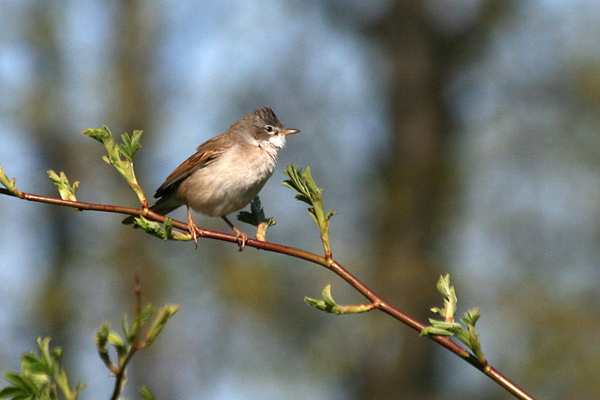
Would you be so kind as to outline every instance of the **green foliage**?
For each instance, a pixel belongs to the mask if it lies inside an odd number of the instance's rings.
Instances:
[[[150,234],[159,238],[163,240],[174,240],[187,241],[192,240],[192,236],[178,231],[173,231],[172,226],[172,219],[166,218],[163,224],[153,221],[151,221],[143,217],[135,217],[134,220],[135,224]]]
[[[237,219],[242,222],[258,227],[260,223],[268,220],[272,220],[272,218],[266,219],[264,211],[260,199],[258,196],[251,202],[251,212],[244,211],[240,211],[237,216]],[[275,224],[274,220],[271,225]]]
[[[50,338],[38,338],[36,342],[40,353],[38,358],[33,351],[24,355],[21,360],[22,373],[10,372],[5,373],[4,377],[12,385],[5,388],[0,391],[0,399],[8,398],[18,400],[24,399],[41,400],[53,400],[59,398],[59,391],[66,400],[73,400],[77,399],[79,392],[85,385],[79,384],[72,390],[70,386],[67,371],[60,366],[62,351],[59,347],[50,350],[49,346]]]
[[[319,188],[314,181],[310,172],[310,166],[306,167],[305,172],[300,168],[296,169],[293,164],[290,164],[283,173],[290,178],[283,182],[283,185],[297,192],[296,199],[312,206],[308,210],[319,228],[321,233],[321,238],[325,251],[326,259],[332,260],[331,246],[329,240],[329,232],[330,218],[338,213],[332,210],[325,214],[322,196],[323,189]]]
[[[450,277],[447,273],[445,276],[441,276],[437,285],[438,290],[444,297],[444,308],[442,309],[435,307],[430,310],[443,317],[444,321],[429,319],[431,325],[425,328],[421,333],[422,336],[434,335],[449,336],[454,336],[466,345],[484,366],[486,361],[480,345],[479,336],[475,330],[475,324],[481,315],[478,308],[474,308],[466,312],[461,321],[464,325],[455,322],[455,317],[457,299],[454,287],[450,283]]]
[[[283,185],[299,193],[295,197],[296,199],[306,203],[314,207],[314,202],[322,202],[321,194],[323,189],[317,187],[310,173],[310,166],[307,166],[305,171],[303,173],[302,168],[295,169],[294,164],[290,164],[284,172],[290,179],[284,181]],[[314,210],[310,212],[314,215]]]
[[[143,206],[148,206],[143,192],[135,176],[133,165],[133,159],[138,150],[141,148],[140,139],[143,131],[135,130],[131,137],[125,133],[121,136],[123,143],[119,145],[115,144],[112,134],[106,126],[101,129],[87,129],[81,133],[104,144],[108,155],[103,156],[103,160],[114,167],[126,180],[129,185],[138,197]]]
[[[13,194],[16,190],[16,180],[15,178],[11,179],[9,179],[3,170],[1,164],[0,167],[0,184],[1,184]]]
[[[151,345],[161,332],[168,321],[179,309],[179,306],[173,305],[169,305],[160,310],[157,316],[151,326],[142,347],[143,348]]]
[[[150,391],[150,390],[145,387],[140,388],[140,392],[142,396],[142,400],[155,400],[155,398],[151,392]]]
[[[75,193],[79,186],[79,181],[75,181],[72,186],[70,184],[64,172],[60,171],[60,176],[56,174],[52,169],[47,171],[49,177],[54,183],[57,187],[60,195],[63,200],[77,201]]]
[[[125,367],[136,351],[150,346],[161,332],[167,322],[180,308],[175,305],[170,305],[166,306],[158,312],[158,315],[148,327],[149,319],[157,312],[149,305],[138,311],[134,322],[130,324],[126,315],[123,316],[121,327],[123,333],[123,337],[115,332],[111,331],[108,323],[104,323],[100,330],[97,331],[95,339],[98,353],[100,357],[111,373],[117,376],[116,392],[121,393],[125,383]],[[116,350],[117,358],[116,364],[112,361],[108,349],[108,345],[112,346]],[[147,389],[142,392],[142,399],[153,399],[150,393]],[[142,339],[142,329],[147,333]]]
[[[264,241],[266,240],[266,230],[271,226],[276,224],[272,217],[268,218],[265,217],[264,209],[263,208],[259,197],[257,196],[251,203],[251,212],[244,211],[240,211],[237,216],[237,219],[240,221],[257,227],[257,239]]]
[[[457,303],[457,299],[454,287],[450,283],[450,275],[446,274],[445,276],[441,276],[437,284],[437,288],[440,293],[444,296],[444,308],[442,309],[435,307],[431,309],[431,311],[441,316],[448,322],[453,322],[456,311]]]
[[[138,314],[134,322],[130,325],[126,314],[122,319],[122,329],[124,337],[110,330],[110,324],[104,323],[101,329],[96,334],[95,340],[100,357],[113,373],[119,370],[130,356],[135,350],[145,348],[152,344],[164,327],[169,318],[171,317],[178,311],[179,307],[174,305],[166,306],[160,311],[158,316],[148,328],[147,333],[144,339],[140,340],[141,330],[156,311],[149,305],[142,309]],[[116,351],[118,358],[117,364],[113,363],[110,358],[107,345],[111,345]]]
[[[131,137],[125,133],[121,135],[122,140],[123,144],[119,145],[119,150],[122,155],[128,160],[132,162],[137,152],[141,147],[140,138],[144,131],[138,130],[134,130],[134,131]]]
[[[375,306],[373,304],[363,305],[359,305],[341,306],[334,301],[331,294],[331,285],[328,285],[323,289],[322,294],[323,300],[319,300],[307,297],[304,298],[306,303],[316,308],[325,312],[339,315],[344,314],[353,314],[365,312],[372,310]]]

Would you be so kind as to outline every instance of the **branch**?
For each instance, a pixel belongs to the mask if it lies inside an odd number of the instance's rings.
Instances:
[[[330,287],[326,287],[323,293],[323,300],[304,299],[311,305],[324,311],[337,314],[365,312],[378,309],[434,341],[460,357],[485,374],[519,399],[534,399],[490,366],[483,356],[479,343],[478,335],[474,332],[474,324],[479,316],[478,311],[468,315],[464,321],[468,325],[469,334],[453,325],[449,327],[443,324],[453,323],[456,299],[454,289],[450,287],[449,278],[440,280],[438,287],[446,297],[446,306],[443,310],[433,309],[445,318],[446,322],[434,321],[437,326],[429,327],[385,302],[371,290],[333,259],[329,237],[330,218],[337,213],[333,211],[325,212],[322,194],[323,190],[317,186],[312,177],[308,166],[303,170],[290,165],[284,172],[288,178],[283,185],[297,192],[296,198],[311,206],[308,210],[320,230],[325,257],[302,250],[265,241],[264,234],[269,225],[273,223],[272,219],[266,219],[258,198],[253,202],[250,213],[241,213],[242,220],[259,225],[258,240],[248,238],[246,246],[299,258],[327,268],[340,277],[369,300],[369,304],[346,306],[340,306],[332,299]],[[131,137],[126,134],[122,135],[123,144],[117,146],[108,128],[102,129],[88,129],[82,133],[103,143],[109,155],[102,157],[125,178],[140,200],[141,209],[80,202],[76,200],[75,193],[78,183],[71,186],[62,172],[60,176],[53,172],[49,174],[57,186],[62,199],[40,196],[19,191],[16,187],[16,180],[8,178],[0,166],[0,182],[6,189],[0,188],[0,194],[10,195],[26,200],[71,207],[81,210],[90,210],[141,216],[135,221],[148,232],[163,239],[190,240],[192,236],[179,232],[173,232],[173,228],[189,233],[188,224],[168,218],[149,210],[144,194],[135,177],[132,159],[141,146],[139,142],[142,131],[135,131]],[[239,238],[231,234],[206,230],[195,227],[198,237],[237,243]],[[461,334],[458,337],[474,351],[475,356],[449,338],[457,333]],[[100,356],[113,372],[117,372],[104,351],[100,348]],[[102,335],[106,334],[108,327],[101,330]],[[155,222],[163,223],[162,227]]]
[[[141,304],[141,286],[138,275],[135,275],[135,294],[136,298],[135,311],[135,320],[130,326],[126,313],[122,319],[123,337],[115,332],[111,331],[108,323],[104,323],[101,329],[97,331],[95,339],[98,353],[100,357],[110,371],[115,377],[115,384],[111,400],[119,400],[126,381],[126,367],[137,351],[150,346],[163,329],[167,321],[178,311],[179,307],[175,305],[167,305],[161,309],[151,326],[145,326],[150,318],[156,311],[149,305],[142,309]],[[112,362],[107,345],[114,347],[117,357],[116,362]],[[152,399],[149,390],[143,388],[143,392],[147,394],[145,398]],[[142,328],[146,328],[145,338],[141,340]]]
[[[420,333],[426,328],[424,324],[385,302],[376,294],[333,259],[299,249],[264,241],[249,238],[245,246],[295,257],[327,268],[344,280],[372,303],[372,308],[376,308],[411,328]],[[24,200],[51,204],[75,208],[81,210],[86,210],[143,216],[149,220],[164,223],[167,218],[146,208],[140,209],[67,200],[21,192],[15,188],[11,190],[0,188],[0,194],[16,197]],[[433,335],[428,337],[440,345],[463,359],[486,375],[519,399],[530,400],[535,400],[519,387],[488,364],[483,364],[467,350],[457,344],[448,337],[444,336]],[[199,237],[237,244],[237,237],[231,234],[198,228]],[[172,227],[185,232],[189,232],[188,224],[172,219]]]

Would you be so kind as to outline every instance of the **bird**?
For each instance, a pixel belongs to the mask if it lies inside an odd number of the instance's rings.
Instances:
[[[236,234],[241,251],[249,238],[234,226],[226,216],[241,209],[254,199],[274,172],[278,151],[285,146],[287,136],[301,131],[297,129],[288,129],[283,126],[271,108],[261,107],[232,124],[226,132],[213,138],[198,146],[197,151],[174,170],[156,191],[154,197],[158,199],[149,209],[163,216],[182,206],[186,206],[189,231],[196,245],[198,241],[198,230],[191,213],[190,209],[208,216],[221,217]],[[135,215],[122,220],[124,224],[133,224]]]

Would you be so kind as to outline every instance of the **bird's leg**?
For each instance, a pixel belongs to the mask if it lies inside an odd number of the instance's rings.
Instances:
[[[193,238],[195,244],[197,249],[198,241],[198,231],[197,226],[196,226],[191,214],[190,207],[186,205],[188,217],[188,227],[189,231]]]
[[[236,234],[236,240],[240,240],[238,242],[238,246],[239,252],[243,250],[248,240],[248,236],[244,233],[239,230],[230,222],[226,216],[222,216],[222,218],[227,224]]]

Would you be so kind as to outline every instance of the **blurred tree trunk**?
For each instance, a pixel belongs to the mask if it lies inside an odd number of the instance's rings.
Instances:
[[[147,79],[149,75],[148,71],[152,68],[152,55],[154,54],[155,36],[151,7],[140,0],[121,0],[118,4],[119,8],[115,15],[119,16],[115,23],[115,28],[118,33],[115,37],[114,47],[117,63],[115,72],[117,97],[114,102],[115,106],[112,110],[112,115],[120,129],[130,133],[134,130],[147,129],[151,120],[152,110],[150,83]]]
[[[478,19],[453,36],[444,36],[431,25],[432,21],[428,20],[421,0],[395,2],[386,18],[375,27],[374,34],[383,48],[389,61],[388,81],[389,99],[389,114],[392,126],[387,155],[379,165],[379,174],[384,186],[383,199],[374,220],[381,223],[376,229],[378,239],[374,288],[388,301],[402,310],[424,322],[431,316],[429,309],[433,306],[441,306],[443,300],[436,290],[438,275],[448,272],[446,266],[436,263],[436,243],[440,236],[446,212],[446,203],[450,192],[452,169],[448,152],[451,142],[451,124],[441,95],[451,67],[459,62],[477,46],[475,39],[510,6],[494,0],[483,1]],[[434,345],[414,332],[395,326],[393,322],[385,321],[386,328],[377,328],[383,335],[364,375],[361,398],[370,399],[420,399],[437,398],[435,381],[440,379],[434,367]],[[384,361],[377,354],[385,354]]]
[[[155,103],[150,100],[156,97],[151,92],[152,83],[148,80],[156,45],[152,4],[139,0],[122,0],[117,3],[115,26],[114,58],[116,62],[114,74],[116,86],[114,90],[116,94],[107,124],[112,128],[115,136],[123,132],[131,133],[135,130],[143,130],[142,144],[147,148],[155,135],[152,126]],[[130,313],[134,302],[133,281],[134,274],[139,275],[141,281],[143,302],[157,303],[160,290],[166,286],[158,264],[149,251],[143,250],[149,239],[141,230],[134,230],[129,226],[120,225],[121,217],[113,215],[107,217],[113,219],[114,229],[122,234],[112,252],[113,268],[121,273],[123,282],[131,283],[123,286],[122,298],[116,302],[126,307],[117,311]],[[152,367],[159,363],[153,359],[154,352],[147,353],[138,356],[138,367],[129,369],[127,389],[132,397],[136,397],[135,391],[140,387],[156,381],[156,376]],[[115,202],[119,204],[128,204],[130,199],[134,197],[133,193],[123,190],[123,185],[115,179],[114,192]],[[144,174],[144,164],[140,163],[144,152],[140,152],[136,160],[136,173],[139,180]],[[148,202],[152,204],[153,187],[144,188]],[[151,159],[152,155],[146,154],[147,159]],[[139,203],[130,205],[140,207]],[[157,390],[151,385],[152,390]]]
[[[116,63],[114,73],[116,86],[115,91],[116,95],[112,103],[114,106],[110,111],[108,126],[113,127],[113,135],[118,136],[122,131],[131,134],[135,130],[145,130],[141,141],[146,147],[153,137],[151,126],[152,120],[151,85],[147,78],[152,61],[151,57],[154,52],[154,34],[152,20],[147,13],[152,7],[140,0],[121,0],[115,13],[118,17],[115,22],[115,29],[118,33],[113,44]],[[113,250],[115,268],[123,274],[123,280],[132,282],[125,294],[125,304],[133,304],[133,274],[140,274],[143,296],[148,299],[152,298],[151,288],[156,288],[160,285],[153,281],[157,267],[146,251],[142,251],[146,238],[141,230],[134,231],[130,226],[124,227],[119,224],[121,217],[112,215],[107,218],[114,219],[115,229],[122,233],[116,249]],[[115,179],[114,192],[115,201],[120,204],[126,204],[134,195],[123,190],[124,184]],[[139,163],[140,152],[136,161],[136,172],[139,181],[144,172]],[[144,188],[148,202],[152,203],[153,188]],[[139,203],[130,205],[140,207]]]
[[[107,124],[113,128],[113,135],[118,136],[122,131],[131,134],[135,130],[145,130],[141,141],[146,147],[152,138],[151,120],[152,110],[150,83],[147,79],[151,66],[154,43],[152,20],[145,14],[151,7],[140,0],[120,0],[117,5],[115,25],[114,29],[117,33],[113,44],[114,58],[116,60],[114,74],[115,80],[115,96]],[[145,235],[140,231],[120,226],[120,216],[109,216],[115,223],[115,230],[119,230],[122,235],[113,252],[115,268],[123,274],[123,280],[132,283],[128,288],[133,289],[133,273],[140,274],[143,296],[151,300],[150,288],[158,286],[151,282],[155,265],[143,249]],[[115,177],[114,193],[115,201],[120,204],[127,204],[134,194],[123,190],[124,182],[117,182]],[[136,173],[139,179],[145,173],[139,162],[140,152],[136,161]],[[124,304],[133,304],[133,290],[127,290]],[[152,203],[152,188],[144,188],[149,202]],[[132,207],[141,207],[138,202]]]
[[[447,185],[448,168],[446,156],[448,126],[440,92],[444,79],[445,57],[438,53],[441,48],[435,37],[428,30],[421,0],[413,0],[395,3],[387,16],[376,29],[375,33],[389,60],[388,84],[389,96],[389,111],[392,127],[387,156],[379,166],[380,178],[384,185],[382,207],[376,210],[379,225],[376,229],[378,240],[374,288],[388,301],[410,315],[426,321],[431,306],[440,305],[441,300],[436,291],[436,280],[440,271],[434,265],[432,254],[440,225]],[[434,397],[435,377],[432,343],[392,321],[385,321],[383,335],[397,335],[379,340],[378,346],[384,347],[373,354],[393,354],[384,361],[373,356],[365,373],[361,399],[426,399]]]
[[[56,11],[57,6],[62,9],[65,5],[49,2],[36,4],[31,10],[29,39],[36,55],[36,82],[23,107],[32,136],[37,143],[40,164],[49,169],[64,170],[72,181],[84,175],[82,162],[71,136],[88,127],[81,124],[64,99],[67,64],[63,49],[70,44],[61,41],[62,13]],[[115,27],[118,32],[114,46],[116,65],[109,65],[115,78],[116,87],[103,93],[116,93],[105,124],[111,127],[115,136],[125,131],[130,133],[135,129],[148,130],[150,121],[149,84],[146,78],[153,46],[151,18],[144,14],[149,7],[139,0],[123,0],[117,4]],[[71,265],[85,265],[78,248],[83,245],[73,236],[76,229],[73,222],[74,210],[62,207],[40,207],[48,216],[49,224],[52,228],[50,242],[51,248],[47,263],[48,278],[38,294],[36,310],[40,321],[44,322],[43,335],[52,336],[54,345],[68,347],[68,329],[76,315],[83,312],[69,283],[68,277]],[[121,272],[123,277],[114,285],[123,287],[123,298],[115,300],[115,317],[131,311],[134,303],[133,274],[138,271],[142,280],[145,299],[152,299],[150,288],[159,287],[155,266],[143,251],[139,251],[143,234],[123,229],[124,234],[116,249],[106,248],[106,260],[114,262],[114,269]],[[119,203],[123,203],[124,193],[115,174],[114,179],[115,196]],[[118,217],[105,214],[103,218],[113,218],[115,231],[121,229]],[[148,144],[149,135],[145,135],[143,143]],[[98,238],[98,243],[111,243]]]
[[[23,115],[34,140],[37,144],[37,153],[41,159],[41,164],[50,169],[64,168],[72,149],[69,140],[64,140],[64,132],[69,130],[68,111],[62,101],[65,82],[64,67],[59,31],[60,19],[50,10],[55,6],[51,3],[37,3],[31,10],[30,26],[28,39],[35,55],[35,67],[36,84],[30,86],[33,90],[27,94],[27,98],[23,105]],[[74,251],[70,243],[72,227],[66,215],[74,210],[58,207],[40,207],[40,211],[47,215],[49,226],[53,227],[49,241],[49,252],[46,264],[47,278],[44,282],[45,286],[37,292],[36,309],[37,318],[33,319],[44,324],[44,335],[52,336],[54,345],[62,345],[67,338],[67,329],[73,317],[73,295],[65,283],[69,267]],[[77,174],[77,165],[71,165],[73,174]]]

